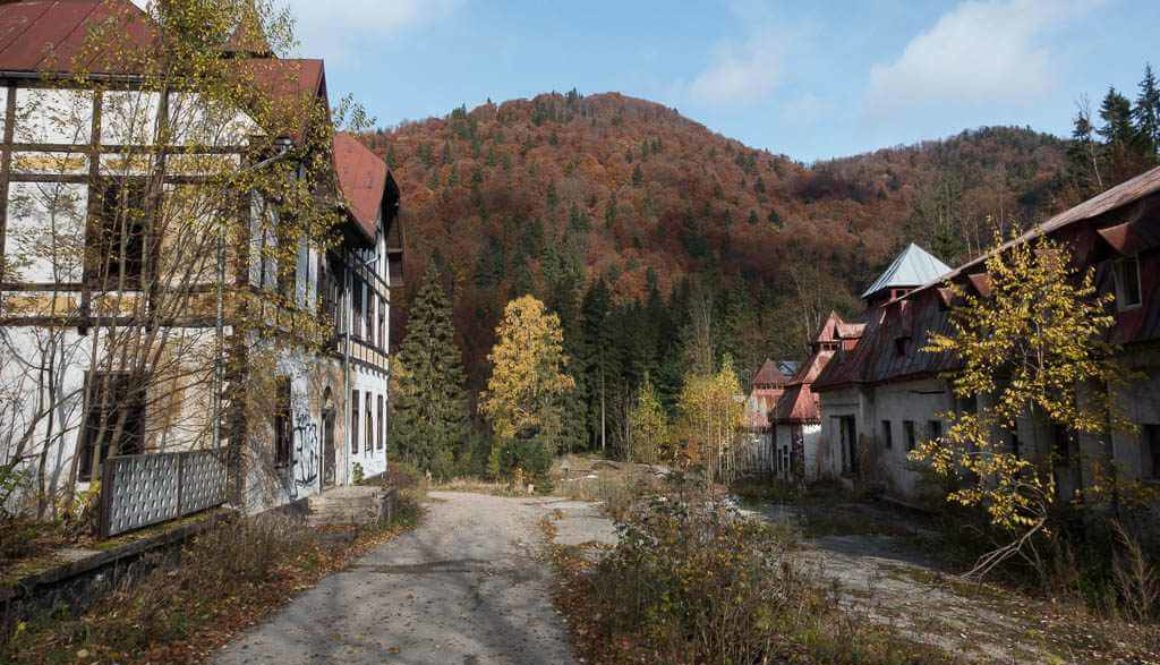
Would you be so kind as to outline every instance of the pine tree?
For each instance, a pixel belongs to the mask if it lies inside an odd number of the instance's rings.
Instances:
[[[1160,86],[1157,82],[1150,64],[1146,64],[1144,76],[1139,85],[1139,92],[1133,114],[1137,129],[1141,137],[1154,156],[1160,149]]]
[[[466,379],[460,349],[456,346],[451,304],[440,283],[440,274],[432,263],[411,308],[407,335],[400,348],[394,367],[392,409],[389,425],[396,458],[443,478],[453,473],[453,462],[467,440],[469,409],[465,385]]]
[[[608,385],[613,373],[611,353],[612,342],[609,327],[611,296],[604,279],[598,279],[591,286],[583,298],[581,309],[581,329],[583,337],[581,365],[589,395],[589,432],[594,446],[599,445],[603,452],[607,450],[607,431]]]
[[[1096,131],[1110,145],[1129,145],[1134,139],[1136,134],[1132,122],[1132,113],[1131,102],[1114,88],[1110,87],[1101,104],[1099,115],[1105,123]]]
[[[1080,194],[1085,199],[1105,189],[1100,164],[1100,147],[1094,137],[1095,130],[1092,124],[1088,102],[1085,97],[1080,103],[1073,123],[1072,142],[1068,149],[1068,171]]]

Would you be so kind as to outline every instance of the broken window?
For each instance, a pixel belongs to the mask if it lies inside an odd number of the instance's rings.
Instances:
[[[1114,265],[1114,272],[1117,308],[1121,311],[1138,307],[1141,303],[1141,290],[1138,259],[1134,256],[1116,261]]]
[[[274,431],[275,449],[274,462],[275,466],[281,468],[289,465],[291,461],[291,453],[293,437],[291,407],[292,398],[291,381],[286,377],[281,377],[276,380],[275,397]]]
[[[143,177],[107,179],[103,180],[93,187],[90,225],[86,244],[87,260],[86,265],[87,281],[99,290],[141,289],[145,258],[146,217],[145,212],[146,182]]]
[[[140,454],[144,448],[145,426],[145,381],[129,373],[113,372],[94,372],[89,375],[86,393],[88,400],[85,411],[78,475],[79,480],[88,481],[99,478],[101,463],[112,456]]]
[[[378,398],[378,408],[377,413],[378,417],[379,427],[377,443],[378,443],[377,448],[381,451],[385,446],[385,435],[386,431],[385,410],[385,403],[384,398],[381,394]]]
[[[351,395],[352,404],[351,429],[350,435],[351,447],[351,453],[354,454],[358,453],[359,447],[359,441],[358,437],[359,431],[359,410],[360,392],[357,390],[352,390]]]
[[[928,432],[929,440],[934,441],[938,441],[942,436],[942,422],[939,420],[930,420],[928,423]]]
[[[1160,481],[1160,424],[1146,424],[1141,427],[1142,442],[1142,468],[1141,477],[1146,480],[1153,481]]]
[[[368,454],[372,452],[374,440],[373,435],[373,416],[372,412],[373,398],[372,393],[366,391],[365,410],[366,423],[365,432],[365,445],[364,452]]]

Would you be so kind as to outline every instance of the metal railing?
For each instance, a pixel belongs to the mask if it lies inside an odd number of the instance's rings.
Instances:
[[[118,456],[105,460],[102,465],[100,535],[104,538],[186,516],[224,504],[228,499],[228,475],[225,460],[221,453],[211,450]]]

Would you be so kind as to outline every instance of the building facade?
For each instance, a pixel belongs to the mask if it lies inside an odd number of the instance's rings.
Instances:
[[[389,357],[389,308],[392,277],[398,282],[402,245],[398,217],[399,193],[386,165],[349,135],[331,136],[323,61],[279,59],[241,23],[213,55],[230,79],[211,91],[152,69],[142,55],[158,48],[163,27],[127,0],[53,0],[0,5],[0,109],[4,109],[0,157],[0,465],[21,484],[9,503],[44,515],[53,505],[97,491],[108,459],[213,450],[229,469],[229,500],[241,509],[258,511],[385,471]],[[297,119],[274,125],[271,119],[283,112]]]
[[[944,286],[949,280],[979,297],[991,295],[983,257],[929,281],[867,305],[864,329],[856,344],[837,353],[812,387],[820,396],[822,445],[831,461],[829,475],[879,486],[889,495],[912,502],[941,494],[922,469],[907,460],[907,453],[923,441],[939,439],[947,426],[942,414],[987,409],[986,397],[965,401],[956,400],[946,377],[958,367],[951,356],[922,351],[930,332],[948,333],[953,293]],[[1052,460],[1057,489],[1063,497],[1094,483],[1097,467],[1114,468],[1125,478],[1150,482],[1160,481],[1160,272],[1160,169],[1151,170],[1037,226],[1011,243],[1026,243],[1044,235],[1067,246],[1079,271],[1093,270],[1099,292],[1113,296],[1111,341],[1121,346],[1123,363],[1134,378],[1128,386],[1112,396],[1135,427],[1135,432],[1113,432],[1108,442],[1095,435],[1076,436],[1028,415],[1019,419],[1007,443],[1010,451],[1030,460]]]

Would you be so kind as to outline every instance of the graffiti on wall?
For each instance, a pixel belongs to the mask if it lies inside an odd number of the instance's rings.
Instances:
[[[310,416],[309,412],[305,410],[299,410],[295,416],[294,429],[294,439],[296,443],[295,466],[295,482],[296,488],[304,488],[313,486],[317,482],[319,470],[319,453],[320,439],[318,433],[318,425]]]

